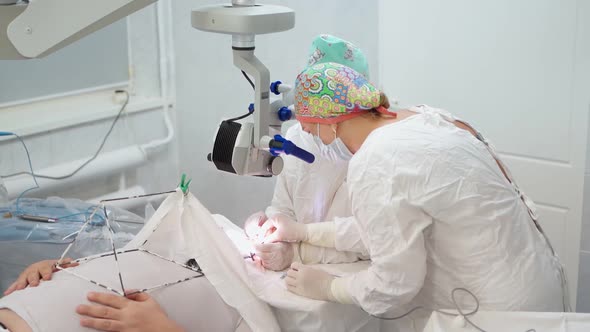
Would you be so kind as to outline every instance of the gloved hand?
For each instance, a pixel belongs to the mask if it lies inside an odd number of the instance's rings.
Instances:
[[[265,236],[264,243],[279,242],[281,241],[286,242],[295,242],[306,241],[307,237],[307,228],[306,224],[295,222],[281,215],[277,215],[267,220],[261,228],[264,230],[264,234],[271,233]]]
[[[253,214],[245,221],[244,226],[244,230],[248,238],[256,242],[262,242],[262,241],[266,233],[261,233],[262,229],[261,227],[268,219],[264,211],[260,211]]]
[[[294,254],[294,249],[292,243],[278,242],[276,243],[255,244],[254,247],[256,251],[256,255],[261,259],[262,266],[267,269],[275,271],[281,271],[285,269],[290,266],[293,260]]]
[[[296,294],[313,299],[320,300],[335,301],[331,291],[331,284],[335,277],[320,269],[315,269],[295,261],[291,266],[285,279],[288,290]]]

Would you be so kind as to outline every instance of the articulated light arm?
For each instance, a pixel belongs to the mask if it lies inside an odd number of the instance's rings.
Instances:
[[[219,128],[213,150],[208,157],[218,169],[240,175],[271,176],[281,172],[283,164],[280,153],[291,154],[308,162],[313,162],[314,156],[278,136],[270,137],[270,127],[279,128],[284,119],[279,116],[277,105],[270,103],[270,72],[255,55],[255,35],[285,31],[294,27],[295,15],[291,9],[280,6],[256,4],[254,0],[233,0],[231,5],[223,5],[209,6],[193,10],[192,15],[192,24],[194,28],[205,31],[232,35],[232,46],[234,65],[255,79],[254,103],[254,123],[237,123],[231,120],[223,121]]]
[[[232,0],[232,5],[215,5],[200,8],[192,11],[192,26],[201,30],[232,35],[232,47],[235,66],[255,78],[254,123],[240,123],[224,121],[220,127],[214,148],[209,157],[219,169],[241,175],[269,176],[278,174],[282,168],[282,159],[277,155],[281,153],[290,154],[312,163],[314,156],[278,136],[270,137],[270,128],[280,128],[281,121],[290,118],[290,112],[276,112],[287,108],[280,105],[270,104],[269,96],[270,76],[269,71],[254,54],[256,35],[285,31],[294,27],[296,17],[292,9],[280,6],[255,4],[255,0]],[[155,2],[157,0],[36,0],[15,4],[8,4],[11,0],[0,0],[0,43],[0,60],[13,60],[39,58],[52,53],[88,35]],[[289,113],[287,118],[283,113]]]
[[[270,75],[269,71],[259,60],[254,54],[254,50],[239,50],[233,49],[234,65],[255,78],[255,98],[254,107],[255,111],[253,115],[255,119],[254,121],[257,125],[254,129],[254,143],[257,148],[261,138],[269,135],[269,128],[271,120],[271,115],[269,97]],[[277,117],[276,122],[280,122]]]
[[[13,60],[43,57],[60,49],[90,34],[155,2],[157,0],[38,0],[27,3],[8,5],[0,5],[0,60]]]

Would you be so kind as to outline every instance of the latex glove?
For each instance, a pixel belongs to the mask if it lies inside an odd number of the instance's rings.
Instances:
[[[264,243],[275,242],[298,242],[307,240],[307,228],[306,224],[296,222],[280,215],[278,215],[267,220],[262,227],[266,235],[264,239]]]
[[[263,231],[261,227],[268,219],[264,211],[260,211],[253,214],[245,221],[244,226],[244,230],[248,238],[256,242],[262,242],[265,235],[264,233],[260,233]]]
[[[180,332],[184,330],[168,317],[155,300],[146,293],[139,293],[125,297],[113,294],[99,293],[92,292],[87,295],[88,300],[99,305],[81,305],[77,307],[76,312],[81,315],[80,324],[85,327],[96,329],[102,331],[137,332],[165,331],[174,332]]]
[[[296,294],[306,297],[318,300],[322,300],[335,301],[331,291],[331,284],[335,277],[320,269],[315,269],[300,263],[296,262],[291,264],[291,268],[289,270],[285,279],[288,290]]]
[[[28,267],[21,273],[17,279],[4,293],[5,296],[8,295],[17,290],[22,290],[28,286],[35,287],[39,285],[41,281],[46,281],[51,279],[52,274],[58,271],[56,264],[59,260],[45,260],[33,264]],[[61,265],[64,268],[77,266],[79,263],[71,263],[72,259],[70,258],[64,258]]]
[[[276,271],[281,271],[289,267],[293,261],[294,253],[294,249],[292,243],[278,242],[276,243],[255,244],[254,247],[256,251],[256,254],[261,260],[262,265],[264,268]]]

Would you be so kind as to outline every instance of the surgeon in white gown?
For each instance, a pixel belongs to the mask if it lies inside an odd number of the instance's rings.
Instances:
[[[302,130],[301,125],[297,123],[287,130],[286,139],[293,141],[296,145],[313,153],[316,157],[315,163],[310,164],[295,158],[285,158],[285,167],[278,177],[271,205],[263,212],[256,213],[247,219],[244,225],[245,232],[252,238],[260,237],[261,227],[268,218],[282,218],[304,224],[312,224],[321,229],[321,222],[329,221],[339,224],[335,248],[328,248],[307,243],[293,244],[282,242],[260,244],[255,247],[256,253],[266,268],[277,271],[285,269],[294,261],[303,262],[307,264],[328,263],[348,263],[368,259],[368,253],[361,240],[353,218],[345,179],[349,162],[334,157],[319,146],[310,134]],[[318,63],[333,62],[344,64],[353,68],[366,78],[370,77],[367,59],[361,50],[350,42],[334,36],[324,34],[316,37],[310,46],[308,65],[313,65]]]
[[[508,170],[486,140],[470,126],[456,119],[448,112],[425,106],[390,111],[387,98],[354,69],[335,63],[324,63],[309,67],[299,75],[296,84],[296,114],[304,130],[321,140],[325,147],[345,160],[350,160],[347,180],[355,223],[371,259],[370,267],[351,276],[339,278],[297,262],[292,264],[286,279],[290,291],[310,298],[354,304],[373,315],[389,317],[403,313],[417,306],[432,308],[455,308],[450,296],[454,288],[463,287],[473,292],[478,299],[482,310],[519,311],[559,311],[565,309],[561,265],[543,234],[534,214],[534,205],[518,188]],[[340,225],[336,223],[324,223],[322,230],[283,219],[272,219],[266,230],[274,232],[266,237],[266,241],[303,241],[314,245],[335,248]],[[459,299],[459,306],[471,308],[472,298]]]

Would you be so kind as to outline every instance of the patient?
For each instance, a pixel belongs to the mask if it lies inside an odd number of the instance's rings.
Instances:
[[[0,300],[0,306],[12,309],[0,309],[0,320],[10,332],[31,331],[86,331],[92,328],[107,331],[192,331],[204,330],[225,331],[236,331],[241,324],[241,330],[250,330],[237,311],[225,303],[206,277],[197,278],[147,293],[136,294],[126,299],[114,293],[109,293],[103,288],[63,271],[56,273],[51,277],[51,267],[56,261],[42,261],[28,268],[23,274],[30,284],[39,287],[23,289]],[[140,251],[119,255],[120,266],[126,287],[138,289],[158,285],[170,280],[179,280],[196,274],[194,272]],[[119,283],[113,257],[102,257],[72,268],[77,273],[91,278],[116,289]],[[52,282],[38,282],[39,275],[43,275],[43,281],[51,278]],[[88,318],[80,319],[75,312]],[[151,310],[137,310],[151,306]]]
[[[243,258],[209,212],[190,194],[184,195],[180,190],[168,197],[141,231],[124,249],[141,249],[118,254],[116,261],[112,255],[88,260],[77,266],[66,263],[67,270],[57,272],[53,267],[56,261],[42,261],[28,268],[0,300],[0,323],[11,332],[32,331],[88,331],[92,329],[104,331],[229,331],[250,331],[250,327],[260,330],[262,326],[269,326],[270,331],[278,331],[278,325],[269,307],[250,291],[246,269]],[[191,258],[195,259],[205,275],[176,263],[187,263]],[[128,294],[134,290],[153,289],[145,293],[137,293],[124,297],[107,290],[109,288]]]
[[[248,331],[252,330],[273,331],[273,324],[277,322],[287,330],[347,331],[378,331],[380,322],[353,306],[312,300],[297,296],[286,289],[281,272],[262,270],[250,259],[244,260],[243,255],[251,246],[242,229],[221,216],[214,216],[216,229],[221,229],[223,238],[214,238],[204,245],[208,253],[212,252],[212,242],[223,243],[223,255],[218,251],[212,256],[216,263],[223,261],[224,256],[233,256],[241,267],[245,267],[252,282],[247,293],[232,290],[231,294],[244,300],[241,306],[227,297],[223,297],[223,290],[236,282],[219,283],[219,270],[207,269],[203,255],[197,255],[197,260],[205,272],[205,276],[131,297],[128,299],[66,272],[71,271],[114,289],[121,289],[113,256],[94,259],[76,266],[66,263],[67,270],[54,273],[56,260],[39,262],[26,269],[0,300],[0,317],[0,321],[11,331],[88,331],[92,328],[104,331]],[[118,255],[125,289],[142,289],[196,275],[192,271],[142,252],[135,252]],[[244,306],[256,307],[254,296],[272,305],[271,317],[260,315],[261,310],[250,312],[263,317],[257,327],[243,314]],[[335,274],[351,273],[367,267],[367,261],[349,264],[321,265]],[[161,232],[162,237],[157,241],[167,247],[172,246],[169,232]],[[204,214],[197,218],[191,213],[182,219],[193,221],[207,219]],[[141,232],[130,244],[143,240]],[[202,224],[198,231],[210,237],[205,231]],[[144,229],[148,234],[151,230],[149,222]],[[102,295],[87,295],[91,291]]]

